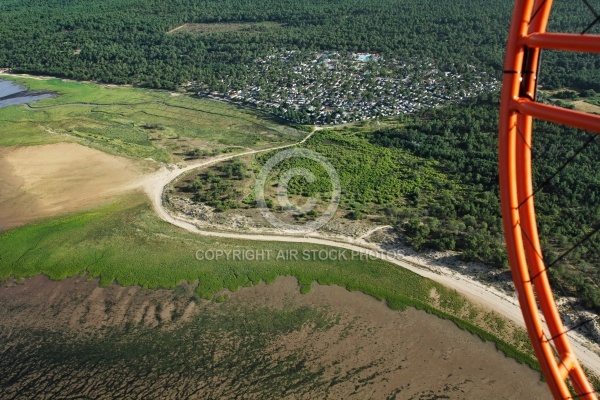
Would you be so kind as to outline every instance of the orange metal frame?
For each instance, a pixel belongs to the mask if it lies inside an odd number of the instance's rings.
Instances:
[[[568,381],[577,394],[576,398],[597,399],[596,395],[572,349],[554,301],[539,240],[534,206],[531,161],[532,119],[537,118],[600,133],[600,116],[583,113],[535,102],[536,81],[540,50],[547,49],[570,51],[600,52],[600,36],[553,33],[546,33],[546,27],[552,5],[552,0],[516,0],[506,53],[501,104],[499,147],[500,186],[505,238],[514,282],[528,332],[543,373],[554,397],[558,399],[574,398],[569,389]],[[547,324],[546,334],[541,313]]]

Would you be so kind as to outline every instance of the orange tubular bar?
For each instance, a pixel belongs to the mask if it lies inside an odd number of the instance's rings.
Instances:
[[[534,33],[522,38],[520,41],[521,45],[537,48],[583,52],[600,52],[600,42],[597,35],[568,34],[552,33]]]
[[[527,99],[518,99],[515,105],[517,111],[523,114],[555,123],[567,125],[588,131],[600,132],[600,115],[589,114],[559,107],[533,102]]]
[[[552,394],[557,399],[573,398],[567,382],[571,383],[578,397],[584,399],[597,399],[596,395],[574,353],[554,301],[540,245],[534,207],[531,159],[532,119],[538,118],[583,129],[600,132],[600,117],[534,102],[540,48],[545,48],[578,51],[600,51],[600,36],[553,34],[544,33],[552,5],[552,0],[516,0],[505,60],[500,116],[499,151],[500,185],[503,220],[508,255],[514,281],[526,326],[537,357]],[[545,318],[550,336],[546,336],[540,312]]]

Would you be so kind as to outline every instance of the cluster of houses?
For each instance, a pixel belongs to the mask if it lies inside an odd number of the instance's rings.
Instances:
[[[412,60],[405,62],[385,58],[376,54],[325,52],[313,53],[293,51],[273,53],[249,66],[246,74],[249,78],[244,83],[226,82],[223,92],[204,92],[199,94],[255,106],[294,122],[322,125],[347,123],[414,112],[426,107],[435,107],[445,101],[460,100],[499,87],[499,82],[488,74],[476,71],[472,65],[460,71],[439,69],[432,60]]]

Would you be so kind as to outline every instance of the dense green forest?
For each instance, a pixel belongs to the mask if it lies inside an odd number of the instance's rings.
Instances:
[[[225,80],[242,82],[247,79],[245,66],[274,50],[329,50],[371,52],[399,59],[424,57],[436,60],[438,67],[451,69],[471,64],[482,70],[499,74],[513,1],[462,0],[449,2],[437,0],[375,0],[366,2],[357,0],[257,0],[252,2],[236,0],[102,0],[0,0],[0,68],[11,68],[16,71],[114,83],[127,83],[152,87],[173,89],[188,81],[198,81],[213,87]],[[600,89],[597,78],[600,62],[598,57],[579,54],[568,57],[548,53],[544,60],[548,67],[543,83],[554,87],[571,86]],[[556,1],[557,16],[550,27],[575,32],[582,30],[593,18],[581,1]],[[166,34],[171,30],[185,23],[232,23],[266,21],[281,24],[280,28],[255,32],[221,29],[199,35],[192,33]]]
[[[462,104],[423,112],[416,121],[400,128],[377,131],[370,139],[375,143],[386,147],[408,149],[415,155],[440,162],[440,170],[467,187],[466,195],[447,197],[419,208],[423,213],[417,221],[400,220],[397,226],[410,243],[418,243],[428,247],[440,248],[440,237],[453,239],[466,258],[498,265],[505,263],[505,255],[500,214],[497,156],[497,143],[498,98],[491,94]],[[538,192],[535,197],[541,240],[547,265],[551,265],[551,275],[564,293],[581,296],[588,306],[600,308],[600,288],[597,284],[600,274],[596,266],[600,264],[600,255],[595,235],[581,245],[575,246],[597,227],[600,213],[600,176],[594,169],[598,154],[597,141],[585,146],[592,134],[545,122],[536,122],[533,150],[534,184]],[[456,228],[467,224],[468,230]],[[576,246],[575,250],[562,257],[570,249]]]
[[[391,222],[399,222],[410,243],[420,243],[427,247],[440,248],[436,239],[443,237],[452,238],[467,259],[481,261],[500,266],[505,265],[506,261],[501,241],[502,232],[498,191],[497,142],[498,100],[495,95],[487,95],[472,101],[421,114],[415,121],[400,128],[390,129],[377,132],[371,137],[371,141],[382,146],[403,148],[419,156],[438,161],[441,165],[440,169],[451,177],[466,185],[468,192],[463,196],[442,197],[427,206],[424,213],[417,220],[426,217],[424,226],[413,221],[398,221],[393,214]],[[420,196],[413,196],[412,202],[417,203]],[[459,222],[463,229],[457,229]]]

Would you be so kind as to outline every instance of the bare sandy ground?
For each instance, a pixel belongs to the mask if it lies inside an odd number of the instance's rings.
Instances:
[[[242,153],[200,160],[185,166],[175,165],[162,166],[159,170],[156,163],[137,161],[112,155],[74,143],[59,143],[50,145],[23,147],[0,147],[0,232],[45,218],[89,209],[107,203],[126,192],[137,189],[143,189],[151,196],[158,197],[159,203],[164,186],[185,172],[196,168],[210,165],[240,156],[287,148],[297,144],[279,146],[271,149],[251,150]],[[299,144],[309,139],[312,134],[308,134]]]
[[[55,216],[92,208],[109,202],[126,191],[132,189],[140,179],[143,171],[140,164],[126,158],[114,156],[74,143],[61,143],[41,146],[0,148],[0,231],[26,224],[45,217]]]
[[[507,399],[546,399],[550,396],[538,373],[506,357],[493,346],[458,328],[450,322],[414,309],[399,312],[390,310],[385,304],[358,292],[350,292],[342,287],[314,285],[311,294],[301,296],[296,278],[282,277],[271,285],[262,284],[230,294],[229,300],[222,304],[192,299],[187,295],[169,290],[148,291],[135,287],[125,288],[114,285],[100,289],[96,280],[88,281],[84,278],[72,278],[57,283],[39,276],[28,280],[22,285],[6,284],[0,287],[0,328],[13,342],[30,330],[45,329],[98,334],[108,327],[128,327],[124,335],[137,325],[166,332],[192,322],[204,313],[219,315],[225,313],[234,318],[243,318],[244,310],[255,309],[290,310],[308,308],[325,312],[334,322],[324,330],[305,325],[274,338],[263,352],[268,359],[283,360],[291,354],[303,354],[304,368],[319,371],[319,375],[328,385],[314,389],[300,398],[355,399],[381,399],[438,398],[457,399],[489,397]],[[163,374],[170,377],[170,385],[164,385],[163,398],[175,398],[173,390],[189,389],[196,394],[190,398],[216,398],[219,387],[206,388],[201,380],[180,380],[159,369],[153,379],[162,379]],[[69,390],[77,388],[79,394],[98,395],[97,388],[106,389],[100,379],[110,379],[117,371],[109,372],[100,376],[88,375],[84,383],[70,385]],[[50,370],[39,376],[38,387],[47,380],[58,388],[67,377]],[[261,398],[261,390],[252,385],[235,394],[237,398]],[[10,382],[10,390],[26,389],[18,383]],[[26,358],[16,365],[20,368],[28,367]],[[138,382],[139,386],[152,385],[157,382]],[[223,381],[241,378],[222,376]],[[192,352],[181,357],[195,357]],[[174,358],[173,365],[182,362]],[[25,374],[22,382],[29,382]],[[144,362],[133,359],[128,362]],[[283,396],[290,399],[297,396]]]

